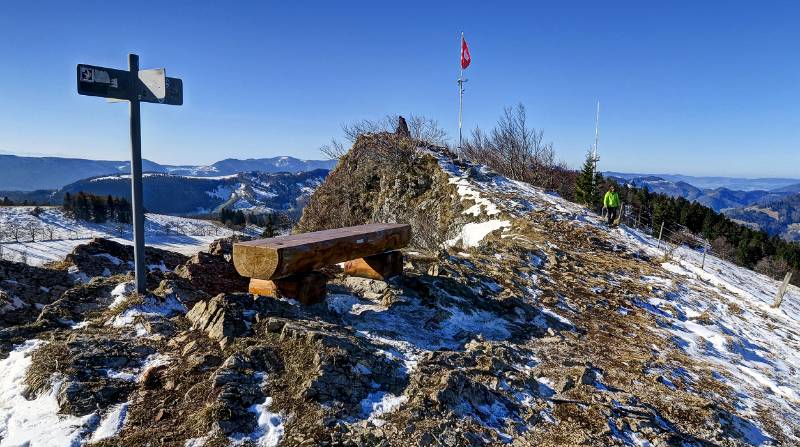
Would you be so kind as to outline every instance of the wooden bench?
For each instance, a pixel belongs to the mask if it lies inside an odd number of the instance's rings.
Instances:
[[[250,278],[249,293],[275,297],[281,296],[296,299],[304,304],[310,304],[324,300],[326,287],[326,276],[317,270],[324,267],[345,262],[344,270],[347,275],[383,280],[402,273],[403,263],[402,254],[397,250],[408,245],[411,233],[410,224],[369,224],[350,227],[235,243],[233,249],[233,262],[239,274]]]

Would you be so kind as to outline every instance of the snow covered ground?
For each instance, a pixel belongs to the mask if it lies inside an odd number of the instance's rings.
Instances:
[[[650,286],[650,293],[633,300],[633,305],[654,315],[659,324],[651,329],[713,373],[715,377],[735,390],[736,410],[748,419],[733,419],[732,423],[750,445],[774,445],[757,416],[767,410],[780,417],[774,421],[788,439],[799,442],[792,430],[800,423],[800,289],[791,286],[779,310],[771,307],[779,282],[709,255],[700,269],[702,253],[678,247],[668,260],[653,238],[624,226],[607,232],[610,242],[626,246],[660,262],[663,271],[656,275],[640,276],[639,281]],[[406,376],[417,370],[420,357],[432,350],[455,349],[463,343],[463,334],[478,335],[485,341],[504,341],[511,335],[507,320],[482,310],[466,314],[458,307],[447,308],[447,317],[432,329],[418,325],[420,321],[433,321],[437,310],[414,302],[412,297],[405,306],[386,306],[348,294],[330,294],[326,304],[360,336],[383,348],[381,354],[403,366]],[[466,250],[484,244],[487,236],[495,231],[508,236],[514,232],[514,220],[534,212],[547,212],[556,220],[573,222],[577,225],[605,228],[600,218],[576,205],[524,183],[509,180],[482,169],[469,172],[440,157],[440,163],[466,204],[464,214],[472,218],[448,245],[461,245]],[[6,427],[8,440],[16,440],[13,430],[27,428],[26,417],[48,425],[41,435],[84,440],[91,432],[93,441],[114,435],[124,423],[126,406],[114,407],[101,418],[97,413],[90,419],[56,417],[52,393],[27,402],[20,400],[23,373],[30,363],[29,354],[42,342],[34,340],[17,347],[9,358],[1,362],[0,387],[0,404],[31,410],[27,413],[17,411],[4,427],[0,417],[0,440]],[[30,243],[3,243],[4,247],[30,247],[29,263],[61,258],[74,246],[88,239],[68,239],[69,233],[96,232],[95,236],[130,239],[129,227],[117,228],[114,224],[94,225],[66,219],[58,210],[49,209],[37,219],[19,208],[0,209],[0,225],[7,219],[25,223],[35,219],[59,229],[62,240]],[[231,234],[209,222],[148,214],[148,244],[176,251],[196,251],[213,239]],[[377,389],[361,402],[362,418],[378,426],[387,415],[408,404],[408,396]],[[271,397],[250,409],[258,415],[258,431],[248,438],[262,445],[277,445],[284,431],[282,415],[270,412]],[[177,306],[154,309],[151,303],[145,302],[108,323],[114,326],[131,326],[136,315],[157,312],[185,312]],[[619,432],[616,436],[630,446],[639,443],[633,432]],[[553,382],[539,377],[540,395],[552,394]],[[503,409],[486,409],[485,417],[507,418]],[[546,309],[542,311],[570,326],[571,322]],[[359,365],[353,374],[371,374],[367,367]],[[185,445],[203,445],[203,439],[195,439]],[[111,293],[124,296],[124,286]],[[618,312],[624,316],[630,309],[619,308]],[[691,383],[692,377],[682,377],[683,381]],[[470,253],[457,253],[466,259]],[[543,262],[537,258],[530,263]]]
[[[3,259],[19,261],[24,261],[31,265],[39,265],[52,261],[61,260],[78,245],[85,243],[95,237],[104,237],[121,243],[132,244],[132,226],[113,222],[96,224],[66,217],[59,208],[53,207],[46,208],[38,217],[31,214],[33,207],[0,207],[0,253]],[[210,221],[149,213],[145,217],[145,242],[149,246],[191,255],[207,247],[209,243],[216,239],[230,236],[236,232]],[[244,232],[256,236],[259,232],[257,228],[249,228]],[[35,232],[34,241],[31,241],[31,231]]]
[[[712,256],[707,256],[702,269],[702,252],[680,246],[662,265],[666,273],[660,277],[641,277],[653,287],[653,296],[638,304],[657,316],[676,344],[687,354],[708,364],[717,378],[737,391],[737,409],[745,415],[755,417],[766,407],[785,417],[784,421],[775,421],[791,439],[793,430],[800,425],[800,288],[790,286],[779,309],[771,307],[781,282]],[[662,259],[664,252],[656,247],[657,241],[633,229],[620,228],[613,233],[619,239],[634,244],[651,256]],[[739,427],[752,444],[759,445],[767,441],[760,427]]]
[[[774,442],[756,422],[760,413],[768,409],[784,418],[774,421],[788,439],[800,442],[794,430],[800,425],[800,289],[790,285],[779,310],[771,307],[781,282],[710,255],[706,257],[703,269],[703,253],[686,247],[677,247],[668,258],[653,237],[624,226],[608,232],[611,240],[662,261],[663,276],[644,276],[640,279],[652,287],[652,296],[644,297],[636,304],[657,316],[662,336],[671,339],[684,353],[708,367],[716,378],[736,390],[736,409],[750,420],[733,420],[733,425],[752,445],[769,445]],[[461,232],[462,245],[466,248],[478,245],[489,232],[499,229],[506,233],[512,229],[510,225],[498,225],[498,213],[518,217],[533,211],[548,211],[554,220],[570,220],[576,224],[606,228],[601,219],[584,208],[527,184],[507,179],[481,167],[467,171],[435,153],[441,166],[451,177],[450,183],[456,185],[462,200],[476,204],[464,213],[476,216],[476,222],[466,224]],[[458,241],[447,241],[452,246]]]

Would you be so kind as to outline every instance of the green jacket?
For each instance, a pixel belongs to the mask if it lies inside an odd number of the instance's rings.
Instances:
[[[606,208],[615,208],[620,206],[620,201],[619,196],[617,192],[607,191],[604,197],[603,202],[603,206]]]

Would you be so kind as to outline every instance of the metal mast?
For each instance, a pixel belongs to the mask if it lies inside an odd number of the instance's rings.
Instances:
[[[600,103],[598,99],[597,103],[596,112],[595,140],[593,150],[592,158],[593,164],[593,174],[592,181],[594,185],[597,172],[597,163],[599,159],[597,152],[598,151],[599,135],[599,125]]]

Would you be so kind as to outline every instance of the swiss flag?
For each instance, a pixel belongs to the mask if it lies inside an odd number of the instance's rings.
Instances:
[[[471,58],[469,50],[467,43],[462,34],[461,51],[461,69],[465,69],[469,66],[471,62]]]

